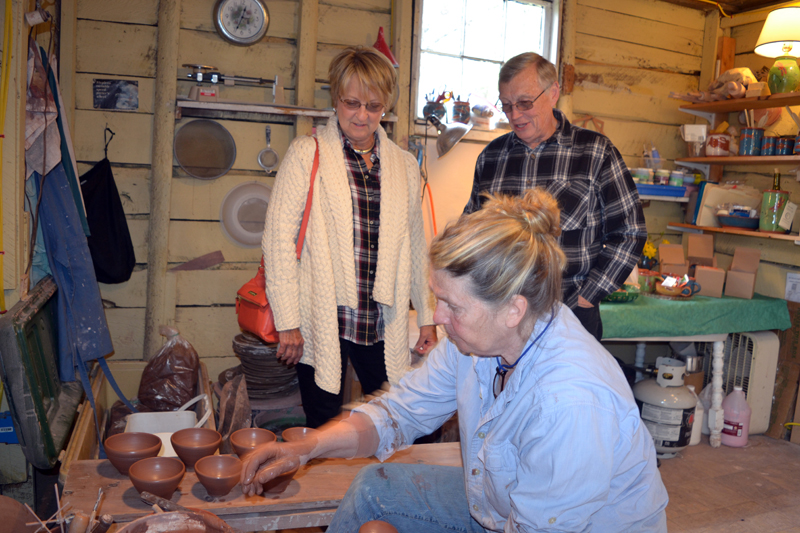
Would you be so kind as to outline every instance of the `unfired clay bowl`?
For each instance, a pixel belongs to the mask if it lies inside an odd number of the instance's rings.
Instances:
[[[318,430],[310,428],[304,427],[291,427],[293,428],[288,428],[282,431],[282,438],[284,442],[292,442],[303,439],[303,438],[317,434]]]
[[[140,492],[146,491],[169,500],[185,474],[185,466],[179,459],[172,457],[150,457],[136,462],[130,468],[128,474],[134,487]]]
[[[186,428],[173,433],[170,440],[174,450],[188,468],[192,468],[198,459],[203,457],[214,454],[218,448],[221,442],[221,435],[217,431],[206,428]]]
[[[109,460],[116,469],[123,475],[127,475],[130,467],[136,462],[145,458],[157,456],[161,449],[162,445],[161,440],[156,436],[149,433],[132,432],[128,433],[120,433],[107,438],[104,443],[106,454]]]
[[[209,495],[213,497],[221,497],[227,495],[239,481],[242,468],[242,463],[240,459],[232,455],[209,455],[198,460],[195,464],[195,472],[199,481],[206,489]]]
[[[398,531],[395,527],[388,523],[380,520],[375,520],[364,523],[359,529],[358,533],[398,533]]]
[[[273,432],[260,428],[246,428],[235,431],[230,437],[230,442],[234,450],[239,457],[243,458],[254,449],[260,445],[276,441],[277,437]]]

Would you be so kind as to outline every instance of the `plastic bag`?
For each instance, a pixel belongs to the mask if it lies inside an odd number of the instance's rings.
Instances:
[[[162,326],[158,331],[168,339],[156,356],[152,358],[143,372],[138,393],[139,402],[149,409],[156,412],[175,411],[187,402],[196,396],[199,371],[199,358],[197,353],[190,343],[180,336],[176,328]]]
[[[224,385],[220,396],[219,407],[219,425],[218,430],[222,437],[222,442],[220,448],[220,453],[225,454],[235,453],[230,443],[230,435],[237,430],[251,427],[251,410],[245,377],[243,374],[238,374]]]
[[[709,412],[711,407],[712,401],[712,386],[710,381],[703,389],[698,396],[699,400],[702,402],[705,414],[703,422],[702,431],[703,435],[710,435],[709,416]]]

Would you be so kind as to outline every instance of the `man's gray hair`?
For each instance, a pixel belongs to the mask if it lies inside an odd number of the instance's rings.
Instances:
[[[501,67],[499,77],[499,84],[508,83],[521,72],[529,67],[535,67],[539,84],[541,89],[545,89],[557,81],[558,74],[554,65],[542,56],[533,52],[527,52],[518,55],[510,59]]]

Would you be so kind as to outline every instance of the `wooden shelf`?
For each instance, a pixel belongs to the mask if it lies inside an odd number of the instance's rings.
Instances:
[[[757,97],[734,99],[702,103],[697,103],[685,105],[680,107],[681,110],[687,112],[699,111],[707,113],[725,113],[739,111],[746,109],[762,109],[779,107],[800,105],[800,93],[786,93],[774,95]]]
[[[645,201],[658,201],[678,203],[688,203],[690,198],[686,197],[677,197],[665,196],[647,195],[643,195],[639,195],[640,200]]]
[[[764,238],[785,241],[793,241],[795,244],[800,245],[800,235],[794,234],[783,234],[771,233],[733,228],[713,227],[699,226],[682,223],[668,223],[667,228],[678,231],[693,233],[701,233],[705,232],[712,233],[726,234],[759,238]]]
[[[320,109],[283,104],[262,104],[247,102],[226,101],[222,100],[215,102],[180,99],[176,101],[177,110],[184,116],[245,120],[249,118],[260,116],[266,119],[270,117],[277,117],[275,121],[284,122],[294,121],[292,117],[301,116],[313,117],[319,119],[326,119],[334,114],[333,109]],[[388,113],[380,122],[397,122],[398,116]]]
[[[737,156],[705,157],[681,158],[674,160],[677,162],[720,165],[768,165],[791,164],[800,164],[800,155],[780,155],[778,156]]]

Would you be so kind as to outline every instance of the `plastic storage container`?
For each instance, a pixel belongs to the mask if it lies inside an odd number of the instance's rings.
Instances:
[[[722,406],[724,414],[724,423],[721,435],[721,443],[728,446],[735,447],[742,447],[746,445],[748,440],[751,410],[741,386],[735,386],[734,391],[727,395],[723,401]]]

